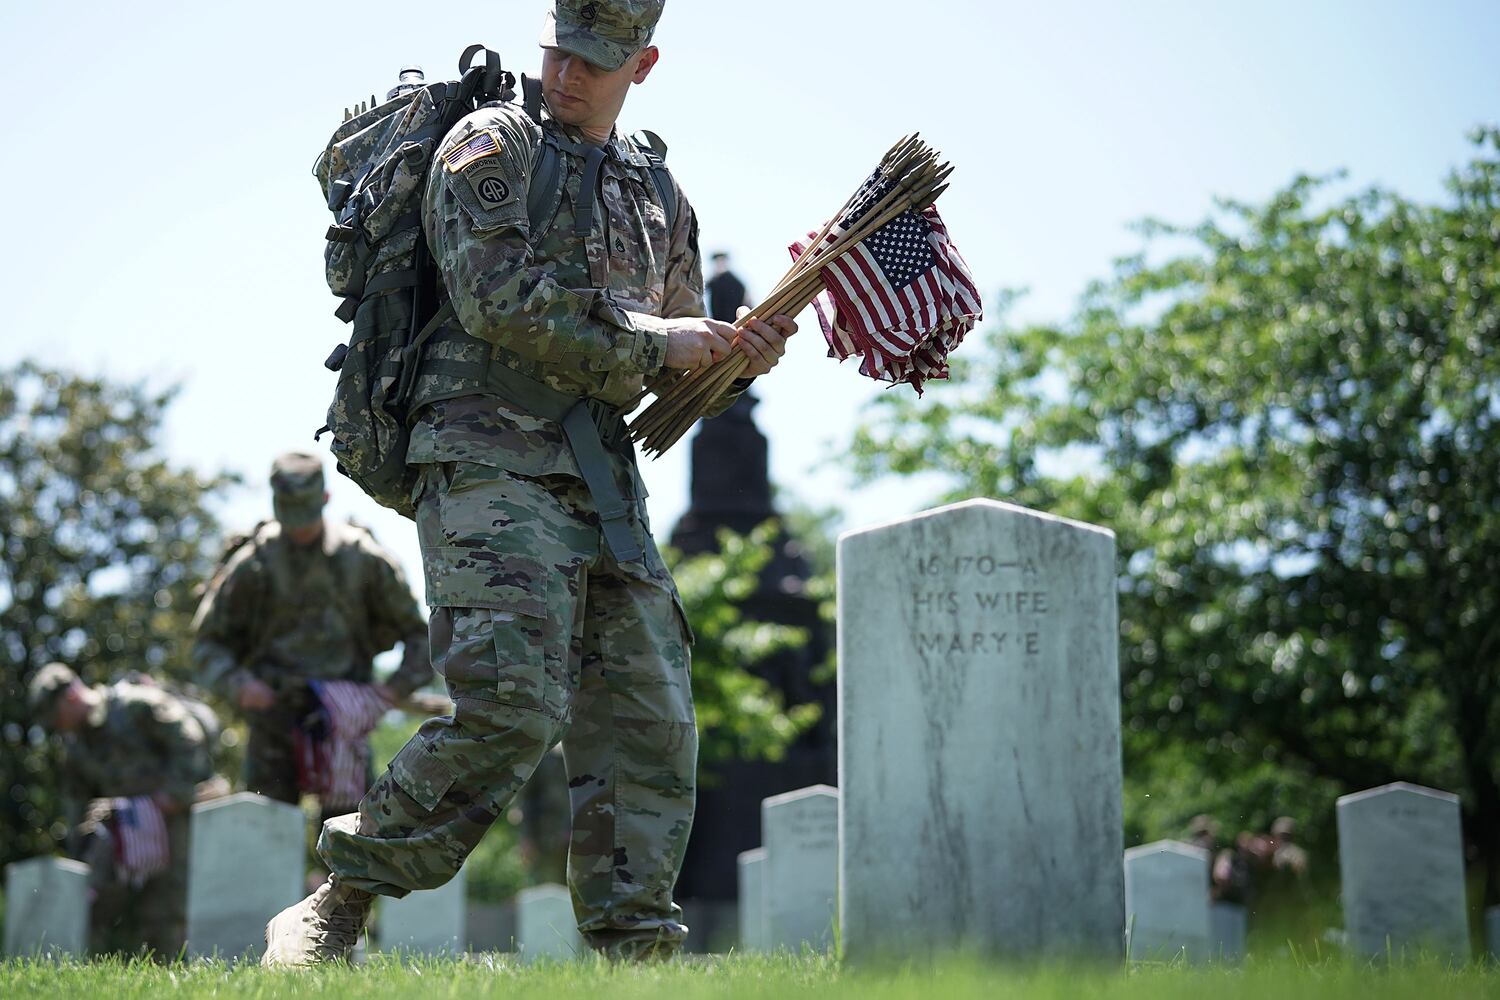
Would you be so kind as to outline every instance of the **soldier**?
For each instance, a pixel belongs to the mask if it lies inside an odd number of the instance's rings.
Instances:
[[[274,460],[271,477],[275,520],[263,523],[230,557],[207,589],[195,619],[194,665],[201,677],[246,714],[249,733],[242,776],[247,790],[294,804],[304,791],[318,795],[324,818],[352,809],[368,785],[368,731],[384,707],[404,698],[431,678],[426,623],[397,562],[364,528],[324,520],[325,491],[321,461],[308,453],[288,452]],[[359,699],[364,694],[362,720],[346,738],[351,744],[339,774],[331,773],[330,754],[316,752],[340,724],[328,714]],[[387,684],[372,684],[372,657],[403,643],[403,661]]]
[[[655,547],[623,414],[650,378],[703,367],[737,349],[748,357],[750,378],[774,367],[796,325],[784,315],[749,321],[744,330],[705,317],[697,222],[680,188],[658,193],[652,158],[614,130],[629,87],[645,81],[660,54],[650,42],[663,0],[557,0],[543,25],[541,88],[529,91],[526,111],[506,103],[487,106],[462,119],[439,144],[424,197],[424,230],[456,316],[426,344],[416,380],[417,415],[407,459],[420,470],[416,515],[425,568],[433,654],[456,706],[452,717],[429,720],[376,782],[355,814],[326,822],[318,850],[333,874],[325,885],[267,925],[267,965],[309,964],[346,958],[367,919],[373,893],[397,897],[446,883],[556,743],[562,740],[573,815],[568,874],[580,929],[591,946],[617,957],[671,954],[688,934],[672,895],[694,811],[696,738],[688,665],[690,634],[676,589]],[[526,205],[534,155],[544,142],[559,149],[564,190],[552,222],[532,233]],[[746,377],[718,405],[726,408],[749,383]]]
[[[159,685],[125,680],[110,686],[86,686],[70,668],[55,662],[40,669],[29,686],[30,704],[36,723],[65,737],[66,751],[60,781],[68,818],[68,852],[91,865],[91,949],[94,953],[147,951],[160,961],[178,956],[185,942],[189,812],[201,785],[214,779],[209,739],[199,715],[206,707],[190,705]]]
[[[713,318],[728,321],[735,319],[740,309],[747,304],[747,288],[729,267],[729,253],[721,251],[712,255],[714,275],[707,283],[706,288],[709,311]]]

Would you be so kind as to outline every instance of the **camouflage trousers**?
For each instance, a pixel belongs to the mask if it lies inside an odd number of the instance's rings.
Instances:
[[[90,952],[94,954],[139,954],[147,951],[159,962],[177,958],[186,941],[186,907],[190,822],[186,812],[165,818],[171,859],[168,868],[137,885],[126,882],[116,869],[114,838],[108,831],[113,814],[105,799],[95,806],[79,829],[79,859],[90,865]]]
[[[430,719],[396,756],[353,814],[326,823],[318,848],[329,869],[351,886],[394,897],[445,884],[537,769],[544,754],[561,739],[568,778],[572,825],[568,871],[579,928],[592,947],[626,956],[671,952],[688,933],[672,894],[685,850],[694,808],[697,740],[689,677],[690,634],[674,585],[651,541],[642,502],[635,506],[645,550],[642,560],[620,565],[604,546],[593,501],[581,482],[569,476],[523,477],[481,464],[453,462],[424,466],[416,513],[430,605],[431,657],[455,704],[453,716]]]

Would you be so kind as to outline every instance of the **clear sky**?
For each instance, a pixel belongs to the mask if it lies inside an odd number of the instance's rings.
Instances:
[[[1500,82],[1500,4],[1490,2],[1020,3],[967,0],[726,3],[672,0],[657,35],[663,60],[625,106],[623,126],[657,130],[670,144],[669,162],[700,214],[704,250],[728,249],[753,293],[769,289],[786,265],[785,245],[838,207],[897,136],[918,128],[959,167],[941,210],[984,291],[1028,287],[1018,319],[1064,319],[1085,284],[1138,244],[1126,225],[1146,215],[1187,222],[1203,216],[1214,195],[1259,199],[1297,173],[1349,168],[1353,183],[1390,185],[1413,197],[1440,198],[1442,175],[1467,155],[1465,129],[1496,116]],[[265,475],[276,451],[310,444],[333,386],[320,362],[345,335],[322,277],[322,235],[329,219],[309,168],[347,105],[391,86],[399,66],[415,61],[434,79],[452,74],[461,48],[476,40],[497,48],[516,72],[535,67],[542,0],[470,2],[42,3],[0,2],[0,66],[9,84],[1,162],[7,239],[0,240],[0,286],[5,289],[0,364],[31,357],[47,363],[184,386],[165,442],[174,461],[239,470],[249,481],[225,506],[230,525],[248,525],[270,511]],[[863,402],[881,389],[828,359],[810,314],[784,365],[761,383],[760,424],[771,439],[773,477],[784,492],[817,507],[840,507],[850,528],[919,508],[926,488],[910,483],[851,490],[836,461]],[[413,530],[331,474],[335,512],[370,524],[420,578]],[[646,468],[654,523],[666,531],[686,505],[686,446]]]

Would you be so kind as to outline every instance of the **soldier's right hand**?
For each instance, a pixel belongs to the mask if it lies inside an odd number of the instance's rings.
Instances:
[[[251,711],[260,711],[268,709],[274,706],[276,699],[275,694],[271,687],[259,679],[251,678],[241,684],[238,694],[238,705],[242,710]]]
[[[691,370],[706,367],[729,354],[736,331],[734,325],[704,317],[670,320],[667,328],[668,346],[665,364],[669,369]]]

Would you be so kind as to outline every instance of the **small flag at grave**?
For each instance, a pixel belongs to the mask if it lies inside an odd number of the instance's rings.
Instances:
[[[361,801],[368,786],[369,748],[366,738],[391,705],[370,685],[351,681],[313,681],[310,685],[320,707],[295,733],[301,790],[318,795],[326,806],[352,806]]]
[[[137,885],[167,869],[170,858],[170,846],[164,817],[160,809],[149,795],[125,798],[115,798],[112,803],[112,829],[115,839],[115,861],[122,880]]]

